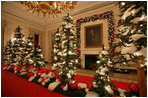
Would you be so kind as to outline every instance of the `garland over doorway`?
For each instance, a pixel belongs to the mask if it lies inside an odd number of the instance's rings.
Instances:
[[[80,39],[80,31],[81,27],[80,29],[82,23],[86,23],[87,22],[99,20],[103,19],[107,19],[108,25],[108,39],[109,43],[108,43],[110,48],[111,47],[112,47],[114,40],[115,42],[114,35],[115,30],[114,26],[115,28],[114,24],[115,25],[114,21],[113,12],[112,11],[108,11],[100,14],[98,14],[91,16],[86,17],[78,19],[76,22],[76,27],[77,39],[77,43],[76,41],[77,45],[77,50],[79,58],[80,56],[80,42],[81,44]],[[113,53],[113,50],[110,50],[111,53]]]

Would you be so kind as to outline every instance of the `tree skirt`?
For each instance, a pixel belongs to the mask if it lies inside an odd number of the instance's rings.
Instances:
[[[8,71],[4,70],[2,70],[1,73],[1,96],[4,97],[64,97],[66,96],[59,93],[50,91],[46,88],[40,85],[33,82],[30,82],[26,79],[18,76]],[[88,84],[92,82],[93,78],[93,77],[86,76],[80,75],[76,75],[76,77],[75,77],[77,82],[80,83],[84,83]],[[130,91],[129,83],[122,82],[111,80],[115,85],[116,88],[120,88],[126,90],[126,91]],[[57,72],[54,72],[55,76],[56,78],[57,76]],[[48,70],[47,68],[46,70]]]

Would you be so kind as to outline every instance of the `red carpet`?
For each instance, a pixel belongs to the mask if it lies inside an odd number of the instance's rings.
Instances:
[[[30,82],[26,79],[20,77],[16,75],[15,75],[12,73],[11,72],[2,70],[1,73],[1,96],[4,97],[65,97],[65,96],[61,94],[56,92],[52,92],[40,85],[33,82]],[[77,82],[86,83],[88,84],[92,82],[93,77],[78,75],[76,77]],[[116,88],[120,88],[124,89],[128,91],[130,91],[129,84],[130,83],[121,82],[112,80],[113,83],[115,84]],[[56,72],[55,72],[56,74],[58,73]]]

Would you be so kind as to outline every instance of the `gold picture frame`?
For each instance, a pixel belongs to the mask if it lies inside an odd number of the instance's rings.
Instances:
[[[102,47],[103,41],[103,24],[98,24],[96,25],[86,26],[85,29],[84,33],[85,32],[84,34],[85,38],[84,36],[85,40],[85,48],[98,48]]]

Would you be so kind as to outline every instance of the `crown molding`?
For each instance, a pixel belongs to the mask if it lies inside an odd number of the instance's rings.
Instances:
[[[43,26],[42,25],[35,22],[22,17],[17,16],[14,14],[12,14],[8,12],[2,10],[1,14],[2,16],[7,15],[5,16],[13,17],[13,18],[22,20],[30,24],[36,25],[42,28]],[[2,17],[2,19],[5,19],[7,17]]]

